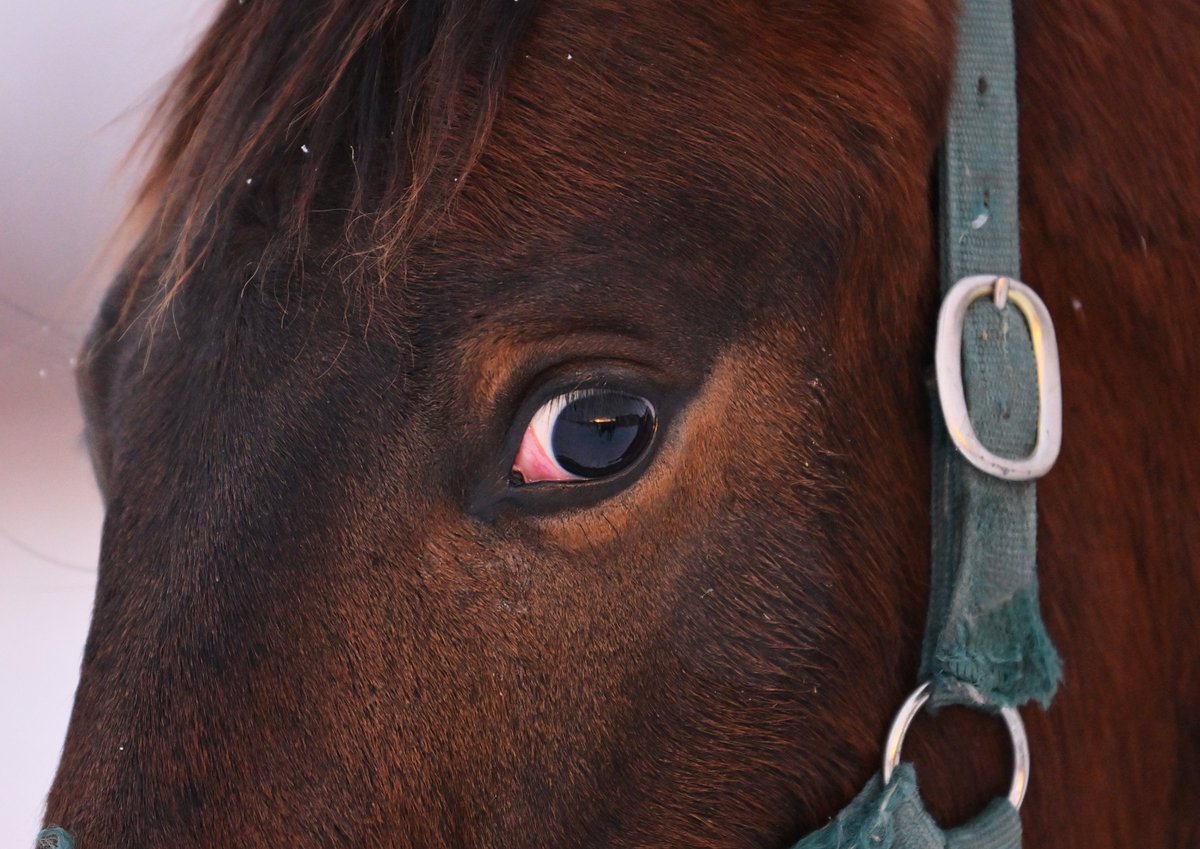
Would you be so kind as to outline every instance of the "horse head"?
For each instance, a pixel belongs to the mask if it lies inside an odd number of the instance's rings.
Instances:
[[[80,377],[93,455],[107,508],[97,598],[74,714],[46,817],[75,833],[80,849],[126,846],[782,846],[827,820],[877,767],[880,736],[916,669],[927,582],[928,427],[923,383],[937,286],[931,183],[953,56],[954,8],[916,1],[718,4],[432,0],[296,3],[229,1],[164,102],[159,157],[141,199],[148,223],[105,304],[86,348]],[[999,739],[927,781],[954,816],[988,795],[963,777],[1002,757]]]

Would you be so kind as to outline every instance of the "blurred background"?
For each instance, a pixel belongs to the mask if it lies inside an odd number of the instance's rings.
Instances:
[[[82,438],[82,424],[73,384],[73,361],[107,282],[115,257],[96,262],[122,215],[139,169],[119,169],[158,92],[216,9],[215,0],[49,0],[35,4],[5,0],[0,9],[0,847],[31,847],[64,737],[91,609],[102,514]]]

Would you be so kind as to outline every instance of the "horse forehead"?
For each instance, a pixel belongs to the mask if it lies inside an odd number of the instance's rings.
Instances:
[[[616,173],[647,162],[663,164],[681,143],[710,157],[809,158],[802,145],[835,133],[848,118],[883,124],[905,120],[923,85],[942,71],[947,46],[939,36],[947,14],[918,3],[845,4],[736,2],[699,7],[671,2],[576,4],[568,2],[542,5],[537,26],[514,58],[497,127],[525,156],[542,154],[542,160],[581,158],[599,148],[611,152],[611,158],[587,164],[620,166]]]
[[[623,295],[631,305],[678,293],[679,285],[704,286],[742,266],[741,286],[752,285],[757,270],[778,272],[785,263],[817,273],[836,263],[860,207],[905,169],[896,163],[931,152],[937,124],[920,110],[939,67],[930,38],[911,36],[923,26],[917,14],[832,11],[814,3],[784,13],[749,3],[692,12],[679,4],[559,4],[544,6],[531,37],[518,49],[491,134],[440,229],[430,268],[462,275],[465,261],[477,279],[553,265],[562,278],[595,278],[602,257],[610,274],[642,275],[642,286]],[[580,293],[549,286],[538,294],[542,302]],[[878,35],[890,25],[905,31],[879,43]],[[895,65],[908,63],[906,78],[894,79]],[[760,279],[783,291],[769,273]]]

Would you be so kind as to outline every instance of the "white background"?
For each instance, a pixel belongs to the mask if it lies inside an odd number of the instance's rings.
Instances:
[[[82,441],[82,425],[73,387],[72,361],[105,286],[107,274],[93,262],[121,217],[133,174],[119,175],[119,166],[146,116],[146,109],[214,11],[215,0],[0,0],[0,847],[31,847],[65,733],[92,602],[102,511]]]

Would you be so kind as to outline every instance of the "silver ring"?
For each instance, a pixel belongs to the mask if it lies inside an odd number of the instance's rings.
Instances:
[[[911,722],[930,697],[931,682],[924,682],[912,693],[900,708],[889,731],[884,751],[882,777],[885,786],[889,783],[896,767],[900,763],[902,746]],[[1012,741],[1014,770],[1008,798],[1014,809],[1019,810],[1028,786],[1030,771],[1030,754],[1028,740],[1023,722],[1018,711],[1012,707],[1000,707],[1000,714],[1006,724]],[[970,687],[969,691],[980,706],[986,703],[981,694]]]

